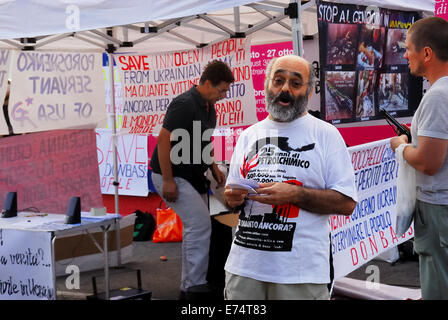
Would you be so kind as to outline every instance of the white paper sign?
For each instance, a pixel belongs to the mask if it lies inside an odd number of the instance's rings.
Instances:
[[[104,82],[102,68],[102,53],[58,52],[51,52],[20,51],[14,58],[11,75],[12,79],[9,115],[15,133],[19,133],[72,128],[95,128],[98,122],[105,121],[107,117],[104,96]]]
[[[51,234],[48,232],[37,232],[18,230],[0,229],[0,300],[51,300],[55,299],[55,285],[53,275],[51,247]]]
[[[121,135],[117,137],[117,149],[118,175],[119,185],[118,189],[120,195],[148,196],[148,182],[147,178],[148,166],[147,135]],[[115,188],[113,184],[114,180],[115,182],[113,164],[113,155],[114,151],[112,139],[111,138],[112,134],[110,129],[96,129],[97,139],[98,162],[102,194],[115,194]]]

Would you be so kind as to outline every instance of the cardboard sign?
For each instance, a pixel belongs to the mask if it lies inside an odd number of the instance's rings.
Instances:
[[[12,72],[11,94],[9,106],[9,115],[15,133],[20,133],[59,129],[76,128],[95,128],[97,123],[106,119],[106,114],[104,96],[104,81],[102,75],[102,53],[41,52],[29,51],[19,51],[13,61]]]

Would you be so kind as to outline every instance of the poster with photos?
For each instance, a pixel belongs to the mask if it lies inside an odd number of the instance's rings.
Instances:
[[[421,14],[414,11],[400,11],[384,8],[347,4],[340,4],[321,1],[317,1],[317,13],[319,32],[320,60],[321,64],[320,73],[324,83],[321,94],[321,118],[333,124],[383,119],[380,110],[385,109],[396,117],[412,116],[419,104],[422,96],[422,79],[412,76],[409,72],[407,60],[403,56],[406,50],[405,42],[407,30],[416,21],[421,18]]]

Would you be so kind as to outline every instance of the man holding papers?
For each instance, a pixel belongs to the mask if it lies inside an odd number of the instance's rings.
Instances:
[[[283,56],[270,62],[267,68],[265,85],[267,118],[245,130],[238,140],[232,157],[226,190],[224,194],[228,205],[234,208],[240,206],[241,212],[232,248],[226,263],[226,286],[224,294],[227,299],[329,299],[328,283],[330,283],[330,239],[329,214],[351,215],[357,202],[353,168],[345,143],[335,127],[308,114],[307,104],[314,85],[314,71],[312,65],[299,56]],[[255,189],[246,180],[255,181]]]

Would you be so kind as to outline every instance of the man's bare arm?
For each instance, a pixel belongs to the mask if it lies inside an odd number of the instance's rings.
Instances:
[[[286,183],[280,183],[270,183],[260,184],[260,187],[257,192],[265,195],[255,196],[249,196],[250,199],[264,203],[274,205],[278,205],[292,203],[298,207],[313,213],[350,215],[353,211],[356,205],[356,201],[349,197],[337,191],[330,189],[323,190],[307,188]]]
[[[432,175],[436,174],[443,164],[445,160],[448,148],[448,140],[429,137],[419,136],[418,139],[418,147],[408,146],[403,150],[403,155],[406,162],[417,170],[427,175]],[[406,136],[402,135],[402,136],[391,138],[391,146],[394,151],[400,144],[408,142]]]
[[[173,175],[171,161],[170,157],[171,147],[171,142],[170,140],[171,132],[163,128],[162,128],[159,134],[158,140],[157,142],[159,163],[162,175],[163,180],[162,193],[165,200],[173,202],[177,199],[178,195],[177,186],[174,180]]]

